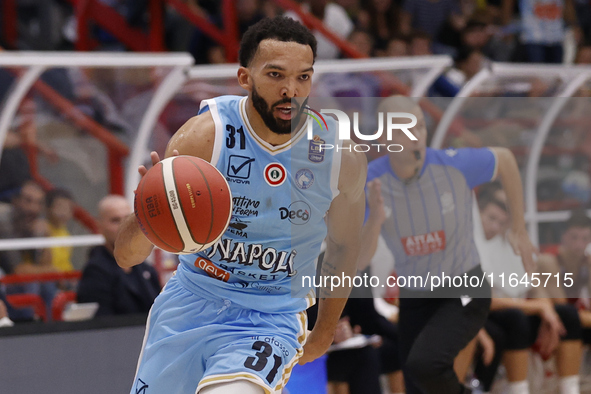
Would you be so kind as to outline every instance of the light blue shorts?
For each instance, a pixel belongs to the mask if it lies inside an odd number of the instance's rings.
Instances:
[[[196,294],[188,289],[177,274],[169,280],[164,290],[156,299],[149,315],[143,345],[131,394],[194,394],[206,386],[241,379],[250,381],[262,387],[266,393],[280,392],[288,380],[293,367],[302,353],[302,345],[305,340],[307,321],[305,311],[298,314],[268,314],[235,306],[230,300],[218,299],[208,293]]]

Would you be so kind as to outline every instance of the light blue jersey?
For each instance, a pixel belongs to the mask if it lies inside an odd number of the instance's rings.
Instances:
[[[218,243],[201,253],[181,256],[177,271],[156,299],[150,313],[136,375],[131,393],[193,394],[210,385],[241,379],[258,384],[267,394],[279,393],[288,380],[293,367],[301,355],[307,332],[307,319],[305,311],[315,300],[312,288],[302,288],[301,275],[314,276],[321,244],[327,233],[324,217],[337,191],[341,155],[337,151],[319,149],[320,143],[335,144],[334,121],[327,119],[332,138],[326,129],[314,124],[311,141],[307,137],[307,124],[283,145],[273,146],[260,139],[253,131],[245,112],[246,97],[224,96],[202,102],[200,113],[210,112],[215,123],[215,137],[212,162],[228,180],[233,196],[233,213],[229,227]]]
[[[302,288],[301,275],[314,276],[316,270],[315,263],[327,231],[324,218],[333,198],[338,194],[337,184],[340,165],[340,152],[318,149],[320,142],[332,143],[336,135],[314,123],[314,140],[308,140],[306,123],[285,145],[273,146],[264,141],[254,132],[246,114],[246,97],[224,96],[202,102],[200,113],[209,110],[217,127],[212,162],[228,180],[233,196],[233,215],[226,233],[212,248],[194,255],[179,256],[181,263],[178,272],[200,291],[208,291],[247,308],[269,313],[298,312],[307,309],[315,300],[310,288]],[[327,119],[329,125],[333,125],[332,119]]]
[[[539,44],[550,45],[562,43],[564,36],[564,21],[563,16],[564,0],[519,0],[522,27],[521,42],[528,44]]]

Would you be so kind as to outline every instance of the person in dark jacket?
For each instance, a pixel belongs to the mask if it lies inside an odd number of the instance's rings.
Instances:
[[[81,303],[90,302],[99,302],[99,307],[96,316],[142,313],[147,313],[161,288],[157,272],[152,266],[144,262],[136,266],[125,269],[118,266],[113,254],[115,239],[121,222],[131,211],[131,207],[123,196],[109,195],[102,199],[99,204],[99,215],[98,222],[99,228],[105,239],[105,244],[94,248],[90,251],[88,262],[84,269],[77,291],[77,301]]]

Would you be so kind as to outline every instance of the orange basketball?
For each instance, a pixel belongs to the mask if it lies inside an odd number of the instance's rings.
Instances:
[[[142,178],[135,193],[134,210],[139,225],[146,237],[156,246],[166,251],[177,254],[191,254],[205,249],[214,244],[226,230],[232,214],[232,198],[229,186],[222,174],[211,164],[199,158],[190,156],[174,156],[161,161],[151,168]]]

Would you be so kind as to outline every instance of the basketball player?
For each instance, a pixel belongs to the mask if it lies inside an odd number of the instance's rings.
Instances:
[[[348,293],[347,288],[334,299],[328,292],[320,295],[318,319],[313,330],[307,336],[305,310],[315,302],[313,290],[302,286],[302,275],[313,276],[321,242],[327,237],[328,248],[323,266],[323,275],[355,275],[365,203],[363,191],[367,169],[364,156],[346,151],[315,153],[306,137],[305,118],[297,104],[291,104],[291,98],[306,98],[310,92],[316,48],[315,36],[293,19],[279,17],[260,21],[246,32],[241,43],[238,82],[248,93],[248,97],[224,96],[202,102],[199,114],[181,127],[168,144],[166,157],[176,153],[201,157],[216,166],[227,179],[232,191],[234,207],[230,227],[214,246],[195,255],[182,255],[176,273],[156,300],[150,314],[132,393],[144,388],[146,393],[254,394],[280,392],[287,381],[294,364],[309,362],[324,354],[330,345]],[[152,247],[132,217],[124,221],[116,243],[115,255],[122,268],[138,264],[148,256]],[[336,140],[335,124],[331,123],[327,130],[314,129],[315,136],[328,142]],[[209,277],[205,268],[219,278]],[[158,162],[158,156],[153,153],[152,160]]]
[[[477,276],[480,280],[483,275],[473,240],[472,209],[472,188],[499,177],[507,193],[509,206],[512,213],[512,244],[531,273],[533,247],[526,232],[523,213],[521,181],[515,159],[509,150],[501,148],[431,150],[426,148],[427,131],[422,110],[408,98],[390,97],[382,102],[378,112],[405,112],[415,114],[418,123],[410,130],[417,140],[411,140],[403,133],[393,133],[390,143],[397,143],[404,147],[403,151],[386,155],[370,162],[368,172],[369,189],[381,193],[384,209],[378,209],[380,218],[369,216],[363,231],[363,244],[370,246],[363,250],[361,259],[373,256],[378,235],[380,231],[395,258],[398,278],[416,276],[425,279],[429,276]],[[454,358],[476,335],[484,323],[490,306],[490,288],[453,287],[441,288],[430,291],[430,282],[422,284],[410,282],[401,288],[399,324],[401,355],[407,393],[457,394],[465,391],[453,369]],[[409,119],[393,119],[394,123],[407,123]]]

